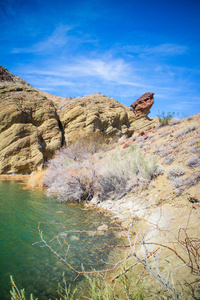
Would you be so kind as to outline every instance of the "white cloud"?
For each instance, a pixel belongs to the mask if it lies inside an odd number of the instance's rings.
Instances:
[[[31,47],[27,48],[15,48],[10,52],[13,53],[43,53],[47,52],[63,47],[67,44],[68,39],[67,34],[67,32],[71,30],[71,27],[61,25],[57,27],[50,36],[45,39],[34,44]]]
[[[74,58],[58,57],[54,60],[47,59],[37,66],[26,66],[21,72],[21,76],[31,84],[38,88],[42,86],[42,90],[49,91],[53,91],[56,95],[65,96],[71,96],[76,97],[77,95],[90,94],[101,92],[106,95],[110,96],[129,106],[134,101],[140,96],[146,92],[155,92],[155,104],[151,112],[155,114],[157,110],[166,110],[187,111],[189,107],[187,101],[196,101],[190,97],[195,96],[195,91],[191,90],[190,81],[186,80],[185,74],[190,74],[189,69],[178,67],[164,63],[155,64],[154,62],[147,64],[145,59],[138,62],[134,59],[126,61],[124,58],[115,58],[110,52],[104,53],[101,56],[93,53],[87,56],[74,55]],[[191,107],[194,107],[194,103],[191,103]]]
[[[130,64],[126,63],[123,59],[115,59],[111,57],[104,56],[102,59],[98,58],[91,58],[81,57],[77,58],[73,61],[68,62],[63,59],[61,62],[57,61],[53,66],[49,63],[50,68],[39,68],[31,67],[27,68],[24,72],[26,74],[36,75],[38,77],[51,78],[51,82],[55,77],[54,87],[57,83],[58,86],[65,85],[65,82],[73,83],[77,85],[86,84],[93,86],[105,85],[110,86],[123,86],[147,89],[153,89],[154,86],[144,81],[144,77],[139,76]],[[50,84],[47,82],[48,86]]]
[[[66,80],[62,78],[57,78],[50,76],[37,76],[37,77],[29,75],[26,79],[32,83],[33,85],[42,90],[55,90],[56,87],[67,86],[75,86],[75,83],[71,81]],[[43,88],[40,87],[42,86]]]
[[[142,45],[127,45],[122,47],[122,50],[126,51],[133,54],[138,54],[142,56],[151,56],[155,55],[160,56],[172,56],[185,54],[187,52],[188,48],[185,46],[180,45],[176,44],[171,44],[165,43],[167,44],[161,44],[156,46]]]

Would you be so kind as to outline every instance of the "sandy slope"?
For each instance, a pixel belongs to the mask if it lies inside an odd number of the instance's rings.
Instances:
[[[96,205],[98,207],[109,212],[114,220],[120,220],[123,227],[129,229],[136,237],[136,242],[139,243],[145,233],[145,241],[152,243],[146,247],[151,251],[159,247],[156,253],[160,260],[160,269],[166,276],[170,269],[177,289],[181,289],[177,282],[181,282],[182,286],[184,282],[191,282],[200,277],[190,273],[191,269],[185,264],[193,262],[196,267],[195,260],[199,261],[200,233],[200,114],[198,114],[180,121],[175,125],[162,127],[147,133],[146,135],[131,138],[122,143],[120,147],[126,147],[137,143],[145,154],[155,155],[158,163],[163,169],[163,175],[159,176],[151,182],[147,189],[138,191],[125,196],[122,199],[114,200],[109,199]],[[176,170],[177,166],[181,167],[182,172],[181,176],[173,177],[173,170]],[[191,252],[187,252],[187,247],[197,253],[190,260],[188,255],[192,256]],[[187,296],[183,293],[183,299],[194,299],[191,295]],[[144,248],[140,254],[144,259]],[[198,286],[197,283],[194,290],[195,294]],[[186,243],[185,246],[181,246],[181,242]],[[137,251],[142,247],[136,246]],[[174,249],[170,250],[166,247]]]

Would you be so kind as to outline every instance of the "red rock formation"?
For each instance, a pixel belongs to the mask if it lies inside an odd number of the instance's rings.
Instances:
[[[154,99],[153,97],[154,93],[147,92],[135,101],[131,106],[133,109],[134,113],[137,119],[138,118],[145,116],[146,116],[150,113],[150,109],[154,103]]]

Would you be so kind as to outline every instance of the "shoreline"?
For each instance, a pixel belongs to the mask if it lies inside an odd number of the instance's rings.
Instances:
[[[17,174],[13,175],[1,174],[0,177],[0,181],[16,181],[27,182],[30,175]]]

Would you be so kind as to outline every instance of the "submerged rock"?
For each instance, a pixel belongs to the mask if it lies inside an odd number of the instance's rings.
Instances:
[[[108,230],[108,226],[105,224],[102,225],[97,228],[98,231],[107,231]]]

